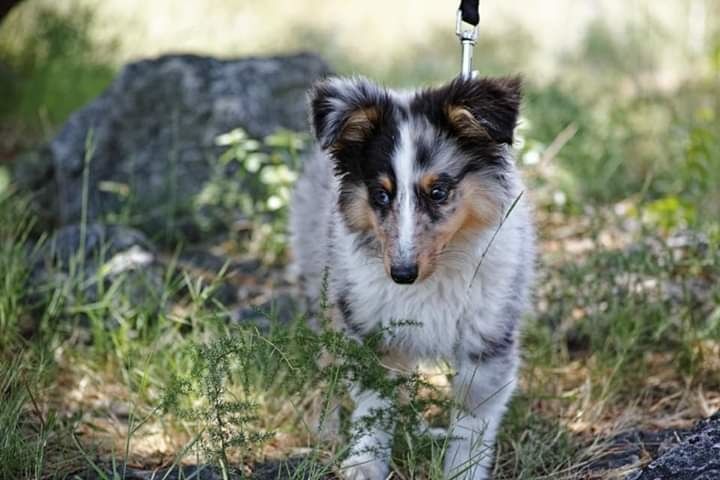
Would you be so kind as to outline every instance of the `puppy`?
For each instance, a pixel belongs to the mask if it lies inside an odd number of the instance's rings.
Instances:
[[[421,360],[445,360],[454,367],[453,390],[458,408],[452,413],[445,462],[446,478],[485,479],[492,464],[496,432],[515,385],[519,360],[518,333],[521,317],[528,303],[535,259],[534,234],[523,186],[513,159],[512,146],[521,98],[521,81],[516,78],[457,78],[445,86],[408,93],[392,91],[362,78],[331,78],[316,85],[310,94],[311,120],[318,147],[307,159],[291,203],[291,231],[295,265],[311,307],[317,309],[323,292],[331,303],[333,324],[358,340],[373,331],[394,331],[384,340],[384,352],[408,365]],[[347,478],[381,480],[387,476],[391,434],[386,427],[360,428],[363,419],[388,407],[388,401],[375,392],[353,388],[356,409],[352,416],[355,427],[350,453],[344,465]],[[413,321],[413,326],[397,327],[398,322]]]

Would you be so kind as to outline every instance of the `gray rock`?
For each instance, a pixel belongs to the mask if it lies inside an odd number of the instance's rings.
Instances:
[[[38,218],[40,227],[45,231],[50,230],[58,225],[57,210],[57,202],[58,194],[51,152],[47,145],[36,150],[29,150],[18,155],[17,160],[12,163],[14,181],[20,186],[22,190],[32,192],[32,201],[33,214]]]
[[[57,230],[49,241],[48,248],[38,252],[31,278],[31,288],[63,284],[67,302],[88,302],[97,301],[102,292],[107,292],[110,285],[116,282],[122,282],[119,286],[121,290],[113,298],[131,302],[135,306],[142,305],[157,309],[162,292],[164,267],[159,260],[155,249],[142,233],[128,227],[98,224],[88,224],[84,230],[80,225],[70,225]]]
[[[260,280],[263,275],[263,265],[259,260],[251,258],[240,260],[217,255],[208,250],[208,247],[191,247],[182,251],[178,259],[179,263],[183,266],[187,266],[192,269],[201,270],[216,274],[224,269],[228,277],[241,275]]]
[[[698,423],[692,431],[679,434],[678,438],[682,439],[679,443],[664,450],[653,461],[640,471],[629,475],[626,480],[720,480],[720,411],[713,416]]]
[[[634,430],[621,433],[604,442],[604,447],[601,454],[589,462],[586,468],[588,472],[599,472],[635,466],[639,464],[642,458],[655,457],[668,445],[676,443],[679,437],[683,432],[671,429],[656,431]]]
[[[70,225],[57,230],[51,239],[49,251],[50,259],[66,270],[72,261],[94,262],[103,261],[111,261],[115,256],[124,254],[135,248],[135,251],[144,251],[148,260],[153,260],[155,255],[154,248],[143,233],[128,227],[116,225],[107,225],[92,223],[87,225],[84,231],[80,225]],[[132,261],[120,269],[125,270],[133,267]]]
[[[261,332],[268,333],[274,324],[287,325],[297,318],[301,311],[297,301],[297,295],[293,295],[292,293],[279,291],[274,293],[270,299],[258,305],[247,306],[239,308],[231,313],[231,321],[244,325],[256,325]]]
[[[78,223],[81,219],[84,164],[89,135],[92,134],[93,153],[89,160],[88,203],[88,220],[93,221],[129,208],[136,217],[133,222],[151,235],[183,223],[182,212],[210,176],[209,162],[222,151],[214,143],[218,135],[240,127],[256,138],[261,138],[281,128],[299,131],[307,131],[306,92],[312,82],[328,74],[328,66],[317,56],[302,54],[284,57],[224,60],[188,55],[173,55],[128,64],[104,93],[87,106],[74,113],[48,147],[37,152],[36,164],[47,166],[34,175],[25,171],[26,182],[36,189],[56,195],[51,214],[62,225]],[[49,178],[54,184],[53,189],[46,186]]]

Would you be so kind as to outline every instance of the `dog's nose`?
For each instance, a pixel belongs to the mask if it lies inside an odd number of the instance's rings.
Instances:
[[[417,264],[410,263],[406,264],[395,265],[391,266],[390,273],[392,278],[396,283],[401,284],[411,284],[417,279],[418,273],[418,268]]]

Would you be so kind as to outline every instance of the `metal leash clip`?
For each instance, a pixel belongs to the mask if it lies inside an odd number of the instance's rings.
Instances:
[[[465,78],[473,78],[477,76],[478,72],[472,69],[473,49],[476,43],[479,31],[479,23],[471,28],[467,29],[463,28],[463,21],[462,10],[458,8],[456,19],[456,34],[461,42],[461,76]]]

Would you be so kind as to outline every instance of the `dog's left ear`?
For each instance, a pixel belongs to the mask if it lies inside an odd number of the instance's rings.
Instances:
[[[332,153],[336,153],[345,146],[364,142],[374,133],[389,114],[391,103],[388,92],[383,88],[363,78],[332,78],[317,83],[309,93],[311,116],[311,121],[316,138],[322,147]]]
[[[428,113],[431,119],[436,119],[450,130],[452,134],[462,139],[472,140],[485,138],[499,143],[512,144],[514,131],[517,123],[522,94],[522,80],[518,77],[504,77],[500,78],[477,78],[471,79],[457,78],[447,85],[438,89],[426,91],[419,97],[429,108]]]

